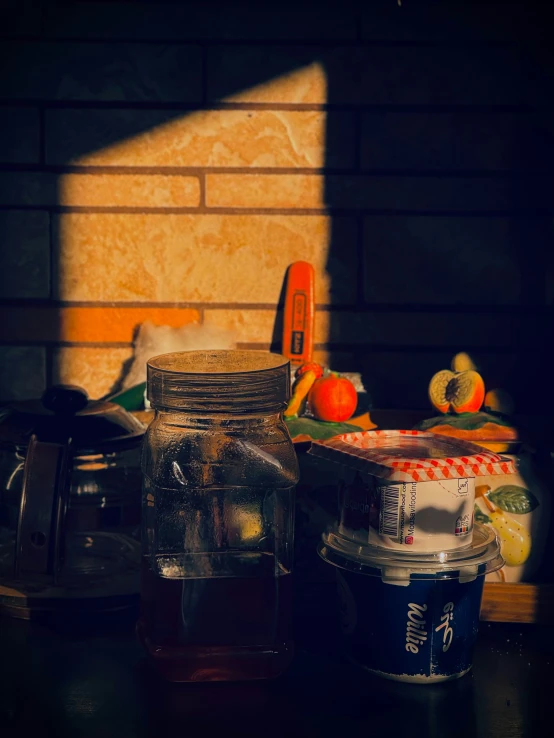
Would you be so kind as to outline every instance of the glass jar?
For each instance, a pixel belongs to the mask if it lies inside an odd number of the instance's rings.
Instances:
[[[291,622],[294,519],[294,489],[298,479],[298,463],[282,414],[290,391],[290,362],[282,356],[260,351],[194,351],[162,355],[148,361],[148,398],[156,412],[143,444],[143,563],[141,616],[136,630],[159,673],[173,681],[220,681],[276,677],[288,666],[292,657]]]

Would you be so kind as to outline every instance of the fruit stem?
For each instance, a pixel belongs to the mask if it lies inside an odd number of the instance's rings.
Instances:
[[[496,510],[496,506],[489,500],[486,494],[485,493],[482,497],[483,501],[484,501],[486,506],[490,512],[494,512]]]
[[[477,485],[475,488],[475,497],[484,497],[487,493],[491,491],[491,490],[490,486],[486,485]]]

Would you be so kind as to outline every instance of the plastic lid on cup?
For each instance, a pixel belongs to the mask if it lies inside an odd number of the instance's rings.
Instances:
[[[472,544],[465,548],[449,551],[426,553],[408,553],[391,549],[385,549],[357,543],[340,535],[335,527],[323,534],[321,542],[318,547],[318,552],[322,559],[338,568],[361,574],[380,578],[385,582],[406,586],[413,580],[440,580],[457,579],[461,582],[471,581],[478,576],[484,576],[501,568],[504,562],[500,554],[500,544],[494,531],[480,524],[474,524]]]

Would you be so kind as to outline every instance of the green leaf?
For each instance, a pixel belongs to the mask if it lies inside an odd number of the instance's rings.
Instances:
[[[129,411],[136,411],[144,409],[144,394],[146,387],[146,383],[144,382],[139,384],[108,397],[107,400],[119,405]]]
[[[488,423],[501,426],[510,426],[509,420],[499,415],[485,412],[478,412],[474,413],[464,413],[456,415],[450,414],[446,414],[432,417],[421,422],[416,427],[422,430],[426,430],[436,426],[445,425],[464,430],[475,430]]]
[[[518,514],[528,514],[538,507],[539,503],[535,496],[528,490],[522,487],[514,485],[503,485],[488,493],[487,497],[498,507],[503,511]]]
[[[290,433],[293,440],[299,436],[305,435],[314,440],[324,440],[340,434],[356,432],[361,432],[361,427],[345,423],[338,423],[318,421],[304,417],[287,417],[285,420]]]
[[[490,517],[484,513],[481,509],[478,504],[475,504],[474,509],[474,522],[481,524],[490,523],[491,521]]]

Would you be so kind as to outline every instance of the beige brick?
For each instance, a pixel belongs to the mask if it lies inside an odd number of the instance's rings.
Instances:
[[[208,47],[207,84],[209,99],[238,102],[304,104],[359,104],[364,71],[365,57],[360,47],[348,45],[332,46],[284,46],[273,45],[269,53],[267,46],[249,45],[220,45]]]
[[[353,120],[352,114],[338,112],[326,114],[320,111],[200,111],[179,115],[173,111],[85,110],[56,110],[47,112],[47,162],[53,164],[69,163],[118,166],[142,166],[291,167],[352,166],[354,161]],[[325,147],[326,123],[333,128],[336,141],[326,156]]]
[[[516,219],[476,217],[404,217],[385,216],[365,218],[364,249],[365,298],[368,303],[488,305],[520,304],[522,291],[521,272],[523,265],[515,247],[521,226]]]
[[[212,52],[211,66],[208,67],[208,94],[210,100],[222,100],[230,102],[279,103],[325,103],[327,99],[327,77],[324,66],[320,62],[311,60],[297,68],[292,59],[280,59],[259,47],[253,49],[249,47],[237,49],[233,47],[216,47]],[[260,78],[260,63],[268,70],[261,83],[257,83]],[[263,64],[263,60],[270,63]]]
[[[137,329],[143,322],[149,322],[155,325],[178,327],[191,323],[200,323],[200,315],[198,310],[183,308],[142,307],[144,308],[103,306],[89,307],[50,307],[12,306],[4,309],[3,314],[5,319],[0,324],[0,340],[28,342],[40,341],[49,342],[95,343],[132,343]]]
[[[522,91],[520,63],[517,50],[498,47],[488,48],[472,48],[469,54],[467,48],[454,45],[422,47],[406,46],[366,46],[357,71],[362,76],[360,101],[367,104],[402,105],[449,105],[456,104],[475,105],[480,104],[487,105],[520,104]],[[329,102],[333,103],[333,89],[329,88]]]
[[[59,204],[70,206],[110,206],[155,207],[197,207],[200,202],[200,186],[198,178],[174,175],[114,174],[70,174],[59,177]]]
[[[114,44],[66,43],[28,41],[2,42],[3,62],[18,73],[4,74],[0,77],[0,96],[15,99],[119,101],[132,102],[200,102],[202,97],[201,51],[199,46],[186,44],[172,45],[125,43]]]
[[[315,314],[314,343],[318,345],[331,344],[335,346],[345,345],[393,347],[448,347],[455,353],[465,347],[484,349],[491,348],[506,348],[513,345],[514,336],[518,334],[520,342],[525,342],[526,336],[523,330],[523,320],[515,316],[484,312],[472,314],[470,319],[465,313],[455,313],[391,311],[339,312],[318,309]],[[238,343],[257,343],[267,345],[275,338],[279,341],[281,337],[282,316],[274,310],[245,309],[205,309],[204,322],[231,331]],[[544,331],[548,330],[545,317],[535,316],[534,321],[540,320]],[[525,345],[532,343],[534,337],[530,336]],[[479,331],[475,331],[475,325],[480,325]],[[278,328],[276,337],[274,331],[276,324]]]
[[[331,94],[333,103],[358,103],[361,77],[357,71],[361,58],[357,48],[349,46],[327,47],[303,46],[272,46],[270,53],[266,46],[250,45],[219,45],[208,47],[207,82],[209,99],[239,102],[304,104],[325,104]]]
[[[349,304],[355,299],[352,288],[356,272],[356,227],[350,219],[337,217],[333,221],[333,234],[340,244],[340,253],[328,261],[327,254],[332,220],[325,216],[260,215],[192,215],[64,214],[55,220],[55,240],[59,247],[58,262],[57,295],[65,300],[253,303],[277,304],[286,269],[290,263],[301,258],[314,264],[319,303]]]
[[[0,212],[0,298],[45,298],[49,296],[50,288],[50,250],[49,217],[48,213],[18,210]]]
[[[504,3],[500,13],[500,7],[495,2],[469,3],[463,1],[444,3],[438,2],[402,3],[401,9],[396,2],[367,3],[362,6],[362,35],[365,40],[407,41],[426,42],[431,41],[444,43],[450,41],[504,41],[508,38],[520,37],[530,15],[526,10],[525,6],[518,3]]]
[[[206,193],[207,205],[212,207],[303,208],[339,208],[343,210],[355,209],[464,212],[495,211],[511,212],[519,188],[525,188],[524,180],[487,179],[476,177],[471,177],[366,176],[318,175],[213,174],[206,177]]]
[[[7,401],[33,399],[41,396],[46,384],[46,366],[45,349],[37,346],[6,346],[0,346],[0,401]]]
[[[247,207],[270,208],[321,208],[325,205],[324,200],[325,178],[319,175],[296,175],[226,174],[208,174],[206,178],[206,203],[208,207]]]
[[[237,343],[257,343],[267,345],[271,345],[277,314],[277,310],[242,309],[238,308],[232,309],[211,309],[207,308],[204,312],[204,324],[224,329],[232,333]]]
[[[538,163],[526,150],[524,157],[517,143],[518,136],[532,136],[532,123],[530,114],[517,114],[481,112],[387,112],[369,112],[362,117],[361,160],[363,169],[440,170],[446,171],[483,170],[508,170],[514,168],[536,168]]]
[[[25,205],[48,206],[54,206],[58,203],[57,180],[56,175],[37,172],[0,172],[0,204],[14,206]]]
[[[362,344],[370,341],[370,334],[364,321],[365,316],[358,313],[342,313],[326,311],[316,311],[315,317],[314,334],[314,340],[316,344]]]
[[[526,188],[523,180],[497,178],[467,177],[373,176],[352,176],[329,175],[325,179],[325,199],[328,207],[349,209],[397,210],[423,212],[513,212],[514,204],[522,188]]]
[[[275,40],[355,39],[357,31],[354,9],[347,6],[325,7],[319,3],[316,8],[296,3],[218,3],[214,9],[214,3],[184,2],[134,3],[131,12],[127,2],[88,2],[64,4],[47,3],[45,10],[45,29],[49,35],[66,38],[164,39],[214,39]]]
[[[54,354],[52,371],[54,383],[72,384],[84,388],[92,399],[101,398],[113,391],[121,377],[125,362],[133,356],[133,348],[118,348],[64,347],[56,350]]]
[[[463,312],[394,311],[388,312],[367,310],[363,312],[339,312],[317,311],[315,317],[315,342],[319,344],[325,343],[388,347],[449,347],[453,353],[466,348],[483,350],[489,348],[506,348],[514,345],[514,337],[518,337],[520,344],[531,345],[535,337],[526,335],[524,328],[524,319],[515,315],[499,314],[485,311],[468,314]],[[533,318],[534,323],[540,323],[543,331],[547,331],[546,317],[538,315]]]
[[[175,175],[116,174],[72,174],[58,175],[36,172],[16,172],[0,172],[0,205],[72,206],[109,207],[197,207],[200,202],[200,186],[198,178]]]
[[[38,111],[32,108],[3,107],[0,110],[0,163],[39,163],[39,116]]]

